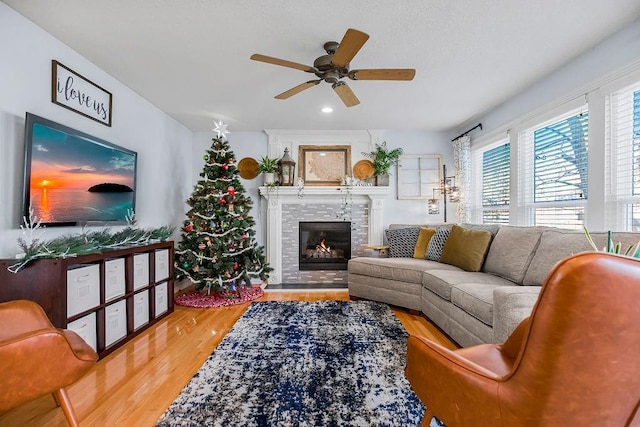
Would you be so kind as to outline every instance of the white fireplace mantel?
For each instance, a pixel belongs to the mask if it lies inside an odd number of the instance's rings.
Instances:
[[[260,195],[268,201],[267,214],[266,257],[273,270],[270,274],[269,283],[281,283],[282,273],[282,205],[291,204],[342,204],[345,196],[349,196],[349,200],[354,203],[366,203],[369,211],[368,238],[368,244],[383,244],[383,199],[390,194],[390,188],[383,186],[306,186],[302,188],[295,186],[290,187],[282,186],[274,188],[263,186],[259,188]]]

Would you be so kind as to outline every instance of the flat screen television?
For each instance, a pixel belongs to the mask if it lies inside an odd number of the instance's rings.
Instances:
[[[29,221],[29,207],[33,209],[33,215],[40,220],[42,225],[57,226],[125,224],[126,215],[135,210],[137,153],[71,128],[27,112],[25,128],[25,156],[23,206],[24,217]]]

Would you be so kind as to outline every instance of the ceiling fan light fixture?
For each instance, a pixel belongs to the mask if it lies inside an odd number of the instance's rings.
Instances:
[[[333,84],[338,82],[340,78],[340,76],[338,72],[334,70],[330,70],[324,73],[324,79],[327,83],[331,83]]]

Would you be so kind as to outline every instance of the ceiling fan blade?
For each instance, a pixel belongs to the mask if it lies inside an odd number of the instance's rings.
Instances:
[[[413,80],[416,72],[415,69],[364,69],[360,70],[352,70],[349,74],[349,78],[356,80],[401,80],[406,81]]]
[[[368,39],[369,35],[358,30],[349,28],[346,32],[336,51],[333,56],[332,63],[339,67],[345,67],[359,51]]]
[[[359,104],[360,102],[353,92],[347,84],[343,82],[337,82],[332,85],[333,89],[338,95],[347,107],[351,107]]]
[[[295,69],[301,70],[307,72],[313,73],[315,70],[313,67],[277,58],[267,56],[259,54],[253,54],[250,59],[263,62]]]
[[[286,91],[274,97],[277,99],[286,99],[302,91],[319,84],[321,80],[313,80],[301,84]]]

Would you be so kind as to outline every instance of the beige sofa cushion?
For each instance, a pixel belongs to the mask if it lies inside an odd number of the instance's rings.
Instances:
[[[502,226],[495,236],[492,242],[483,267],[483,271],[489,273],[494,274],[507,279],[517,284],[522,284],[525,274],[537,247],[544,228],[540,227],[528,227]]]
[[[454,286],[451,291],[451,301],[453,304],[487,325],[492,326],[493,322],[493,310],[494,306],[493,295],[493,290],[501,286],[497,285],[481,284],[468,283]]]
[[[523,279],[523,285],[528,286],[541,286],[548,274],[556,263],[567,257],[577,253],[592,250],[583,232],[579,231],[565,230],[544,230],[541,236],[539,244],[532,259]]]
[[[458,269],[452,270],[435,269],[424,272],[422,283],[424,287],[447,301],[451,301],[451,287],[470,283],[503,286],[514,286],[513,283],[503,278],[489,274],[480,272],[471,272],[463,271]],[[448,267],[448,265],[442,264],[443,266]]]
[[[409,258],[380,258],[358,257],[349,260],[348,267],[349,275],[354,274],[413,283],[421,284],[424,271],[432,269],[439,269],[460,270],[456,267],[432,261]]]

